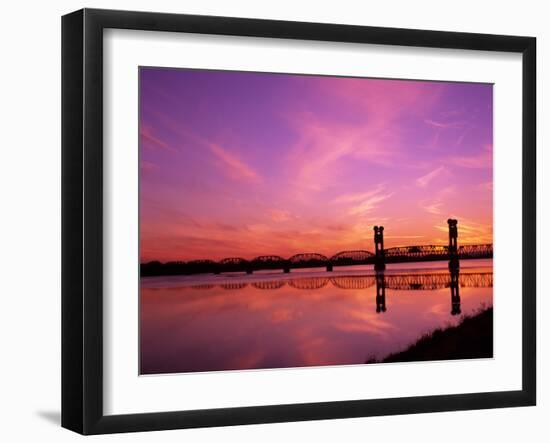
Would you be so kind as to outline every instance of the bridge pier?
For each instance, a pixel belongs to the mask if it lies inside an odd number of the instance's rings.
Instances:
[[[458,245],[457,244],[458,230],[457,225],[458,221],[455,219],[448,219],[447,222],[449,226],[449,244],[448,248],[449,258],[449,270],[455,270],[459,269]]]
[[[332,263],[328,263],[326,267],[326,271],[328,272],[332,272],[333,270],[333,265]]]
[[[374,226],[374,231],[375,253],[375,271],[382,271],[386,269],[385,260],[384,247],[383,238],[383,234],[384,226]]]
[[[386,308],[385,289],[386,286],[385,281],[385,277],[383,272],[376,272],[376,312],[378,313],[382,312],[386,312]]]
[[[450,272],[451,280],[450,284],[451,294],[451,315],[461,315],[461,304],[459,292],[459,269],[451,269]]]

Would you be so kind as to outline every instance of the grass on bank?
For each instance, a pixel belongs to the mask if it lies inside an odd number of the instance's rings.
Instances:
[[[488,308],[482,308],[475,314],[464,316],[457,325],[444,328],[439,328],[420,337],[418,341],[403,351],[391,354],[380,361],[370,357],[365,363],[407,362],[416,361],[450,360],[480,358],[493,358],[493,307]]]

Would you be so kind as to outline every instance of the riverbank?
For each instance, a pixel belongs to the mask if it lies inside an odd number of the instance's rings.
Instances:
[[[403,351],[392,354],[380,361],[370,359],[366,363],[425,361],[483,358],[492,358],[493,354],[493,307],[482,310],[473,315],[464,317],[458,325],[442,329],[440,328],[422,336],[418,341]]]

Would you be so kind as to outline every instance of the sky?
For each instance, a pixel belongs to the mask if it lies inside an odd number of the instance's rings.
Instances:
[[[437,82],[141,67],[140,72],[140,262],[242,257],[248,260],[260,255],[279,255],[286,258],[296,253],[315,252],[330,256],[342,250],[373,249],[373,225],[384,225],[385,247],[448,243],[447,218],[458,219],[459,244],[493,243],[493,178],[493,93],[491,84]]]

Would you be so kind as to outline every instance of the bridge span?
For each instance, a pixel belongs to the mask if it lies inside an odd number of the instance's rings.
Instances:
[[[449,245],[424,245],[384,248],[383,226],[374,226],[375,253],[362,249],[341,251],[329,257],[319,253],[300,253],[287,258],[276,255],[264,255],[249,259],[241,257],[230,257],[217,261],[207,259],[187,261],[180,261],[164,263],[156,262],[143,263],[140,267],[142,276],[169,275],[186,275],[204,273],[211,273],[215,274],[237,272],[245,272],[249,274],[262,270],[280,270],[288,274],[292,269],[309,268],[324,268],[328,271],[332,271],[335,267],[359,265],[374,265],[375,270],[380,271],[385,269],[386,264],[407,262],[448,261],[449,269],[458,269],[460,260],[487,258],[493,258],[493,244],[459,245],[457,241],[458,235],[457,220],[449,219]]]

